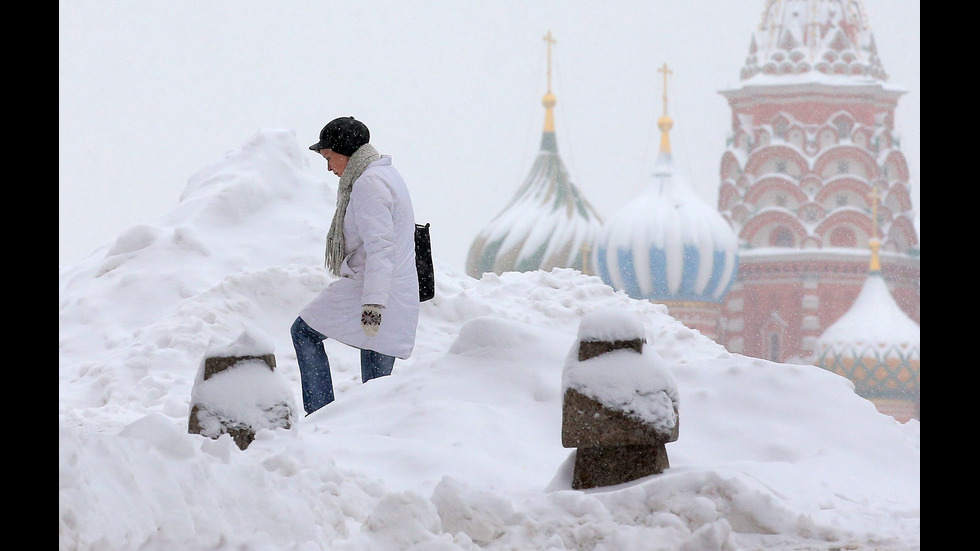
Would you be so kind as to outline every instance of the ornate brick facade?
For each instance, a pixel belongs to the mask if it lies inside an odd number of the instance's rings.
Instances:
[[[781,362],[811,359],[815,338],[849,309],[868,275],[870,238],[880,238],[882,273],[898,305],[918,324],[919,320],[920,280],[918,239],[914,228],[908,169],[894,126],[894,111],[903,90],[888,85],[864,14],[856,3],[827,1],[791,2],[769,1],[759,28],[753,34],[740,88],[722,91],[732,110],[730,139],[721,160],[721,179],[718,208],[737,233],[740,247],[738,274],[721,310],[718,340],[731,351]]]

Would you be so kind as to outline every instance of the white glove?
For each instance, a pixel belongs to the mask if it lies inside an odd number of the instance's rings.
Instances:
[[[361,324],[365,334],[371,337],[377,335],[381,323],[383,306],[375,304],[366,304],[362,306]]]

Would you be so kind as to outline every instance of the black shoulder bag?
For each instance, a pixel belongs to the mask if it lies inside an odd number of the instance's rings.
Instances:
[[[428,301],[434,297],[435,293],[434,268],[431,252],[431,245],[429,229],[430,223],[423,224],[425,225],[415,224],[415,250],[419,287],[419,298],[420,302]]]

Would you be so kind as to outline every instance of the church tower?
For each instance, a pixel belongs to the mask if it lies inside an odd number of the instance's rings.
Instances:
[[[760,25],[752,36],[739,87],[721,92],[732,109],[730,138],[722,157],[718,209],[737,233],[739,244],[739,274],[726,298],[720,323],[721,341],[730,351],[777,361],[809,361],[819,335],[850,308],[866,279],[869,253],[866,247],[875,226],[881,229],[881,276],[887,281],[897,304],[916,324],[919,320],[920,274],[918,238],[914,230],[908,168],[895,127],[895,107],[905,90],[889,85],[860,0],[767,0]],[[876,210],[869,199],[872,188],[881,189],[883,202]]]
[[[669,133],[675,121],[667,114],[667,77],[671,72],[665,63],[658,71],[664,74],[663,114],[657,121],[661,136],[658,155],[652,176],[638,194],[615,213],[603,227],[595,248],[596,273],[604,282],[636,299],[643,299],[666,305],[671,316],[708,337],[717,339],[717,328],[722,302],[734,279],[738,265],[736,236],[727,222],[712,205],[702,200],[673,163]]]
[[[539,153],[526,179],[510,202],[475,238],[469,250],[466,265],[466,274],[479,279],[483,273],[492,272],[550,270],[557,267],[572,268],[591,274],[589,249],[602,224],[601,218],[572,182],[558,152],[553,109],[558,100],[551,90],[551,47],[555,42],[550,32],[544,38],[548,45],[548,89],[542,100],[545,111],[544,127]]]

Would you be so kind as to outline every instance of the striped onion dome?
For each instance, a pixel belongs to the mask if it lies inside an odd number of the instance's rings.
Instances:
[[[665,115],[657,121],[661,132],[661,143],[652,181],[628,204],[617,212],[604,226],[595,248],[596,273],[612,288],[624,291],[633,298],[665,302],[675,301],[721,303],[735,278],[737,267],[737,239],[732,229],[716,209],[698,197],[673,165],[668,132],[674,123]]]
[[[917,402],[919,395],[920,328],[895,302],[880,271],[877,239],[873,239],[871,268],[868,278],[849,310],[819,336],[814,347],[815,364],[850,379],[854,383],[856,392],[866,398],[886,398]]]
[[[479,278],[485,272],[500,274],[507,271],[519,271],[550,270],[557,267],[571,268],[586,272],[589,265],[589,246],[601,228],[601,218],[572,182],[558,153],[552,111],[557,100],[550,90],[543,98],[546,113],[544,130],[539,153],[526,179],[508,205],[475,238],[469,250],[466,265],[467,275]]]

